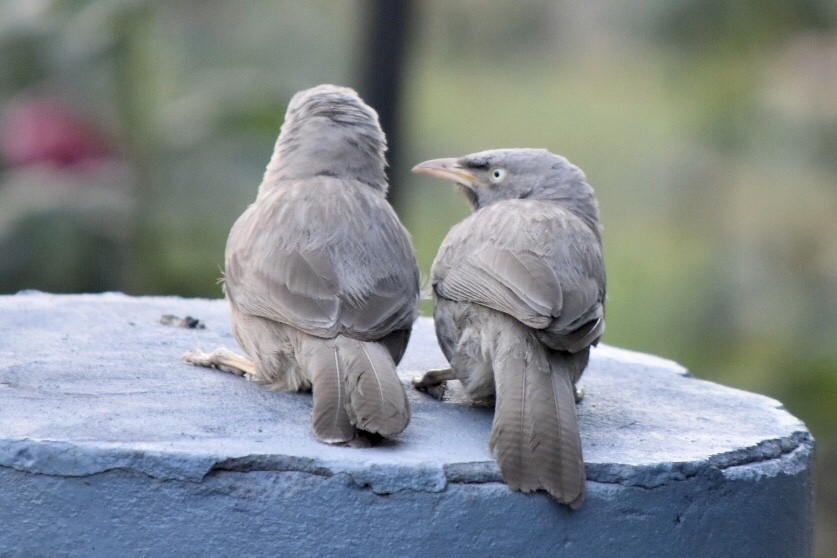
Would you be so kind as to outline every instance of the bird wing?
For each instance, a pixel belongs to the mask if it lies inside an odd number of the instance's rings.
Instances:
[[[578,218],[555,203],[532,200],[509,200],[490,205],[477,211],[452,229],[444,241],[434,264],[432,274],[434,289],[438,295],[451,300],[478,303],[510,315],[530,327],[561,337],[602,317],[605,282],[601,245],[596,234]]]
[[[410,327],[417,313],[419,275],[408,234],[383,196],[362,183],[322,176],[275,186],[265,192],[245,211],[232,228],[227,244],[225,281],[228,298],[244,312],[294,326],[315,336],[330,337],[342,333],[362,339],[377,339],[393,331]]]

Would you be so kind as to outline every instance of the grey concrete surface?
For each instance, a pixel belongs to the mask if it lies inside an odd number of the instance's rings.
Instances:
[[[811,556],[813,543],[812,438],[805,426],[775,400],[696,379],[672,361],[606,346],[597,348],[581,383],[586,393],[578,408],[588,479],[588,496],[583,509],[573,512],[542,495],[512,493],[504,484],[487,448],[492,411],[470,405],[456,388],[442,403],[410,389],[413,421],[399,438],[365,450],[317,443],[310,427],[311,395],[279,393],[220,371],[192,367],[178,360],[183,351],[194,348],[235,347],[225,301],[168,297],[131,297],[121,294],[61,295],[28,292],[0,297],[0,556],[604,556]],[[399,372],[404,382],[426,369],[445,365],[428,318],[420,319]],[[162,314],[198,317],[206,326],[201,330],[160,324]]]

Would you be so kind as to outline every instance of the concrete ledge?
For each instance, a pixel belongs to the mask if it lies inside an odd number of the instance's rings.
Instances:
[[[334,447],[316,442],[310,427],[311,395],[277,393],[222,372],[191,367],[178,360],[188,348],[234,347],[226,302],[168,297],[133,298],[120,294],[58,296],[29,292],[0,298],[0,556],[328,555],[351,556],[463,555],[580,556],[810,556],[813,552],[812,438],[806,427],[775,400],[692,378],[677,363],[605,346],[596,350],[582,382],[587,394],[578,409],[588,476],[588,496],[583,509],[573,512],[544,496],[513,493],[504,484],[487,448],[492,411],[469,405],[455,389],[451,401],[439,402],[409,390],[414,420],[398,440],[369,450]],[[404,382],[425,369],[445,365],[428,319],[420,319],[400,370]],[[205,323],[204,330],[161,325],[161,314],[191,315]]]

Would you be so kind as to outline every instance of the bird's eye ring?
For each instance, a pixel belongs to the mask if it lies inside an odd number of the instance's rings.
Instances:
[[[499,168],[495,168],[490,171],[489,175],[491,182],[497,183],[501,181],[505,178],[506,174],[505,169]]]

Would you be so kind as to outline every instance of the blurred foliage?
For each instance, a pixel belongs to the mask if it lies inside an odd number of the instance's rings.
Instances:
[[[660,0],[556,3],[549,0],[421,2],[407,75],[403,128],[407,162],[504,146],[542,146],[565,155],[584,169],[601,199],[609,280],[607,342],[675,358],[701,376],[775,396],[809,425],[818,441],[818,553],[837,547],[837,488],[824,473],[837,466],[837,182],[837,4],[832,0],[770,1]],[[357,86],[360,48],[366,28],[361,1],[230,2],[218,0],[7,0],[0,5],[0,147],[19,144],[21,132],[3,127],[3,115],[28,102],[58,102],[76,118],[85,118],[113,145],[106,156],[72,165],[0,163],[0,293],[28,287],[59,291],[118,290],[218,297],[225,238],[231,224],[252,199],[273,146],[287,101],[295,91],[325,81]],[[391,169],[404,192],[399,210],[414,238],[425,277],[442,237],[469,209],[453,188]]]
[[[732,2],[721,0],[680,0],[676,2],[666,2],[658,0],[646,0],[638,13],[639,18],[634,23],[657,40],[693,51],[714,43],[720,50],[734,50],[783,41],[800,32],[815,31],[831,31],[837,19],[837,6],[832,0],[798,0],[794,2],[779,0],[751,0]]]

